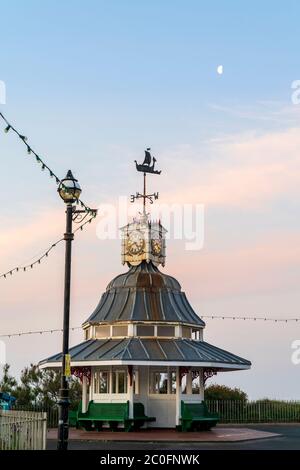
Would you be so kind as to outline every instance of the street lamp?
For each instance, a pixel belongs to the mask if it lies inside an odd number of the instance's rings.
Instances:
[[[81,188],[79,184],[77,179],[75,179],[70,169],[67,173],[66,177],[62,180],[58,188],[58,191],[60,196],[66,204],[71,203],[71,204],[75,202],[79,199],[81,192]]]
[[[60,196],[66,204],[66,232],[63,239],[66,241],[65,258],[64,302],[63,334],[62,355],[62,365],[61,386],[59,394],[59,411],[58,434],[58,441],[57,450],[67,450],[68,442],[68,421],[69,395],[68,382],[67,378],[70,374],[69,339],[70,294],[71,270],[71,247],[74,236],[72,229],[72,220],[75,209],[73,205],[79,198],[81,193],[81,189],[79,184],[72,174],[70,169],[66,176],[61,182],[58,188],[58,192]]]

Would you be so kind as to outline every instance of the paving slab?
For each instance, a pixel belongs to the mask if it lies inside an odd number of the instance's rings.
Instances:
[[[193,432],[185,433],[170,429],[151,429],[141,430],[137,432],[107,431],[104,430],[100,432],[94,431],[87,431],[70,428],[69,433],[69,440],[92,441],[101,441],[106,442],[110,441],[129,442],[137,441],[142,442],[235,442],[271,438],[281,436],[277,433],[264,431],[244,427],[232,428],[219,426],[209,431]],[[52,440],[57,440],[57,429],[49,429],[47,435],[47,439]]]

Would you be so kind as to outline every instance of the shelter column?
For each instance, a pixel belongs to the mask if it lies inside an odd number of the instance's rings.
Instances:
[[[133,408],[134,395],[133,390],[133,367],[132,365],[128,365],[128,391],[129,409],[129,418],[131,419],[134,417]]]
[[[168,376],[167,387],[167,393],[168,395],[172,393],[172,374],[170,370],[170,367],[168,367],[167,369],[168,373],[167,371]]]
[[[200,392],[200,398],[202,402],[204,399],[204,391],[205,387],[204,378],[204,370],[202,367],[199,371],[199,376]]]
[[[82,413],[85,413],[87,410],[87,379],[86,375],[83,375],[82,380]]]
[[[176,367],[176,426],[179,426],[180,424],[181,412],[181,382],[180,367]]]
[[[113,368],[114,367],[110,366],[109,371],[109,394],[112,395],[113,391],[113,377],[114,379],[113,372]]]
[[[189,370],[186,377],[187,382],[186,385],[186,393],[189,395],[193,394],[192,393],[192,372],[193,371]]]

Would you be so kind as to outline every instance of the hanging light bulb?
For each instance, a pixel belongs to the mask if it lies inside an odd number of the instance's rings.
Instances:
[[[11,128],[10,124],[9,126],[8,124],[7,126],[4,130],[5,133],[8,133]]]

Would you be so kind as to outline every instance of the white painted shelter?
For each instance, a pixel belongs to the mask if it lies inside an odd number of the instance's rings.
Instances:
[[[251,365],[249,361],[204,341],[204,334],[205,323],[193,309],[177,280],[159,270],[157,266],[165,264],[165,230],[159,222],[151,222],[145,211],[142,215],[122,229],[122,262],[128,265],[128,271],[115,277],[108,285],[95,310],[82,325],[84,338],[83,342],[70,349],[72,372],[81,378],[83,387],[82,398],[82,412],[86,411],[89,401],[100,402],[129,402],[129,417],[133,418],[133,403],[143,403],[146,415],[155,417],[157,421],[145,425],[159,427],[174,427],[180,423],[181,402],[201,402],[204,398],[204,383],[207,378],[218,372],[249,369]],[[40,362],[40,368],[54,368],[61,367],[62,354],[59,353]]]

